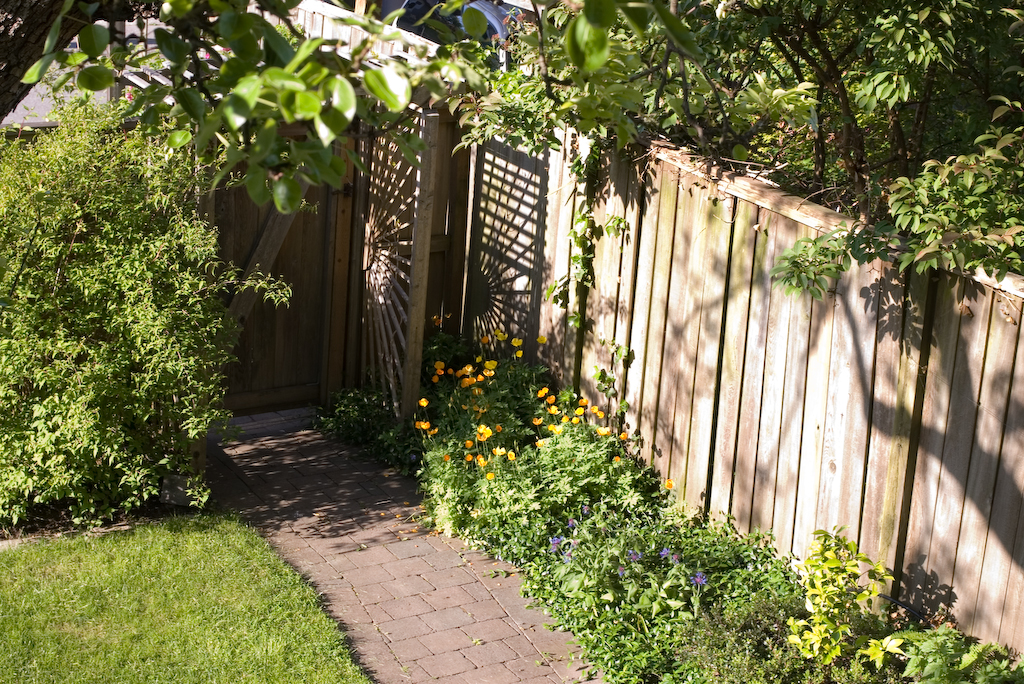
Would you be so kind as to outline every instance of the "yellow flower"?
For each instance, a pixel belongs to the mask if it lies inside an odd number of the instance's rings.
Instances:
[[[554,404],[557,400],[557,398],[553,395],[551,395],[547,397],[546,402],[549,404]]]
[[[546,336],[542,335],[541,335],[536,338],[538,343],[541,344],[546,344],[547,340]]]
[[[467,454],[465,458],[466,461],[469,462],[473,461],[474,459],[475,458],[471,455]]]
[[[550,424],[546,426],[548,430],[554,432],[554,431],[558,426],[554,424]]]
[[[621,458],[619,456],[615,456],[613,459],[613,462],[620,462]]]
[[[578,403],[579,407],[584,407],[588,405],[589,401],[585,398],[581,398]]]
[[[476,362],[479,363],[483,360],[482,356],[477,356],[476,358]],[[469,371],[472,372],[472,371],[473,370]]]
[[[492,436],[493,432],[488,426],[484,425],[479,425],[477,429],[478,439],[480,441],[484,441]]]
[[[580,416],[584,415],[585,411],[585,409],[581,406],[582,407],[578,407],[575,411],[575,415]]]
[[[568,415],[564,415],[563,417],[562,415],[562,422],[565,423],[569,422],[570,419]]]
[[[532,421],[535,426],[539,426],[543,421],[543,419],[539,417],[535,417]]]
[[[487,463],[488,462],[486,458],[482,455],[478,455],[477,458],[477,462],[480,467],[484,467]]]
[[[557,406],[551,406],[547,409],[550,415],[556,415],[560,413],[560,411]]]
[[[524,353],[520,350],[517,350],[515,353],[515,357],[518,358],[522,358],[523,354]]]
[[[674,483],[672,479],[667,479],[665,482],[665,488],[670,490],[674,488]]]
[[[574,424],[579,424],[581,420],[578,416],[574,417],[573,417],[571,422]]]
[[[496,338],[500,341],[505,341],[509,336],[501,330],[497,328],[494,333]]]
[[[443,456],[443,460],[447,462],[448,461],[451,459],[450,454],[446,454]]]
[[[439,430],[440,429],[435,427],[427,432],[428,436],[432,436],[438,432]]]
[[[512,346],[514,347],[518,347],[522,346],[523,342],[523,340],[519,338],[513,338],[511,342]]]
[[[562,430],[562,426],[553,426],[553,431],[557,436],[557,434],[561,434]]]
[[[441,371],[439,370],[444,370],[446,364],[442,361],[436,361],[434,364],[435,369]]]
[[[590,411],[595,414],[597,414],[599,411],[600,410],[598,406],[594,405],[595,406],[591,406]]]
[[[629,439],[629,437],[628,432],[624,431],[619,435],[619,439],[625,441]]]
[[[540,439],[535,442],[535,445],[539,448],[543,447],[544,446],[546,442],[544,439]]]
[[[424,398],[421,398],[418,403],[422,407],[427,407],[429,403],[428,399]]]
[[[466,440],[464,444],[465,444],[465,448],[469,449],[473,447],[474,442],[471,440]]]
[[[497,368],[498,363],[496,360],[489,360],[484,363],[485,368],[492,371]]]
[[[543,397],[548,394],[549,390],[547,387],[543,387],[537,391],[537,397],[539,398]]]
[[[607,436],[611,434],[611,429],[608,427],[602,427],[597,427],[597,434],[601,436]]]
[[[597,415],[599,419],[603,419],[605,417],[605,413],[603,411],[599,411],[598,410]]]
[[[512,461],[516,461],[516,456],[515,452],[508,452],[508,460]]]
[[[493,377],[495,374],[494,370],[486,369],[483,371],[483,375],[487,377]]]
[[[487,335],[483,335],[481,338],[481,343],[484,344],[489,344],[491,338]]]
[[[432,377],[432,382],[436,384],[438,381],[438,375],[437,377],[436,375]]]
[[[489,480],[493,480],[495,476],[493,472],[488,472],[486,476],[486,479]]]

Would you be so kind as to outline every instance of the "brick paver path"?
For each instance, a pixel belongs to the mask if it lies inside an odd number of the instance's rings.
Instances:
[[[420,501],[414,480],[389,472],[350,449],[309,429],[310,415],[305,411],[289,411],[234,421],[244,431],[238,439],[220,444],[210,439],[207,468],[215,502],[237,510],[265,535],[281,556],[312,582],[322,597],[326,610],[344,626],[359,662],[379,684],[437,681],[455,684],[557,683],[579,680],[582,668],[568,634],[545,629],[546,616],[525,606],[515,568],[468,549],[458,540],[438,536],[416,525]]]

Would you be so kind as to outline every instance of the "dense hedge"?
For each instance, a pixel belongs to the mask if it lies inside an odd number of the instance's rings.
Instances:
[[[9,303],[0,316],[0,523],[15,523],[41,504],[60,502],[79,521],[95,520],[138,505],[158,492],[161,478],[171,473],[191,473],[189,442],[203,436],[210,423],[227,415],[219,408],[224,389],[220,372],[237,336],[222,300],[234,277],[217,259],[217,233],[198,216],[196,199],[203,177],[187,154],[169,152],[165,142],[122,129],[117,110],[78,103],[60,111],[61,127],[26,144],[14,140],[0,148],[0,253],[8,265],[0,290]],[[195,481],[192,494],[202,499],[202,486]]]

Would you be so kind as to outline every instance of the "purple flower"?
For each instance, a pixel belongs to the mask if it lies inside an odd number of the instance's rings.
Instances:
[[[563,536],[562,538],[557,536],[550,539],[551,551],[553,552],[557,551],[559,547],[563,540]]]
[[[642,553],[638,552],[634,550],[628,550],[627,555],[630,561],[636,562],[642,558]]]
[[[698,571],[695,575],[690,578],[691,582],[697,586],[703,586],[707,584],[708,580],[707,576],[702,572]]]
[[[625,572],[625,568],[623,566],[619,566],[618,569],[618,573],[619,577],[623,576]]]
[[[568,521],[568,527],[571,529],[576,527],[577,523],[576,519],[572,518],[571,517]]]
[[[582,513],[587,516],[590,512],[590,508],[587,504],[582,507]]]
[[[660,552],[659,554],[661,558],[665,558],[669,556],[671,552],[668,548],[663,548]]]
[[[671,560],[674,564],[678,564],[682,561],[681,560],[680,556],[677,554],[672,554],[671,559]]]

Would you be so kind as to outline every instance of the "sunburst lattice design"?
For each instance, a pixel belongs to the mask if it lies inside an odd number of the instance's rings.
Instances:
[[[398,406],[401,395],[402,371],[407,345],[413,211],[416,199],[416,170],[403,156],[394,144],[379,140],[373,143],[364,162],[370,171],[369,200],[365,215],[365,234],[363,264],[364,291],[363,364],[373,383],[390,393],[394,406]]]
[[[531,157],[497,142],[491,142],[481,152],[479,162],[477,215],[474,220],[474,261],[468,293],[470,315],[469,322],[473,335],[478,337],[500,328],[514,334],[536,329],[539,313],[540,285],[537,274],[543,247],[543,232],[540,227],[544,214],[546,184],[543,173],[543,160]]]

